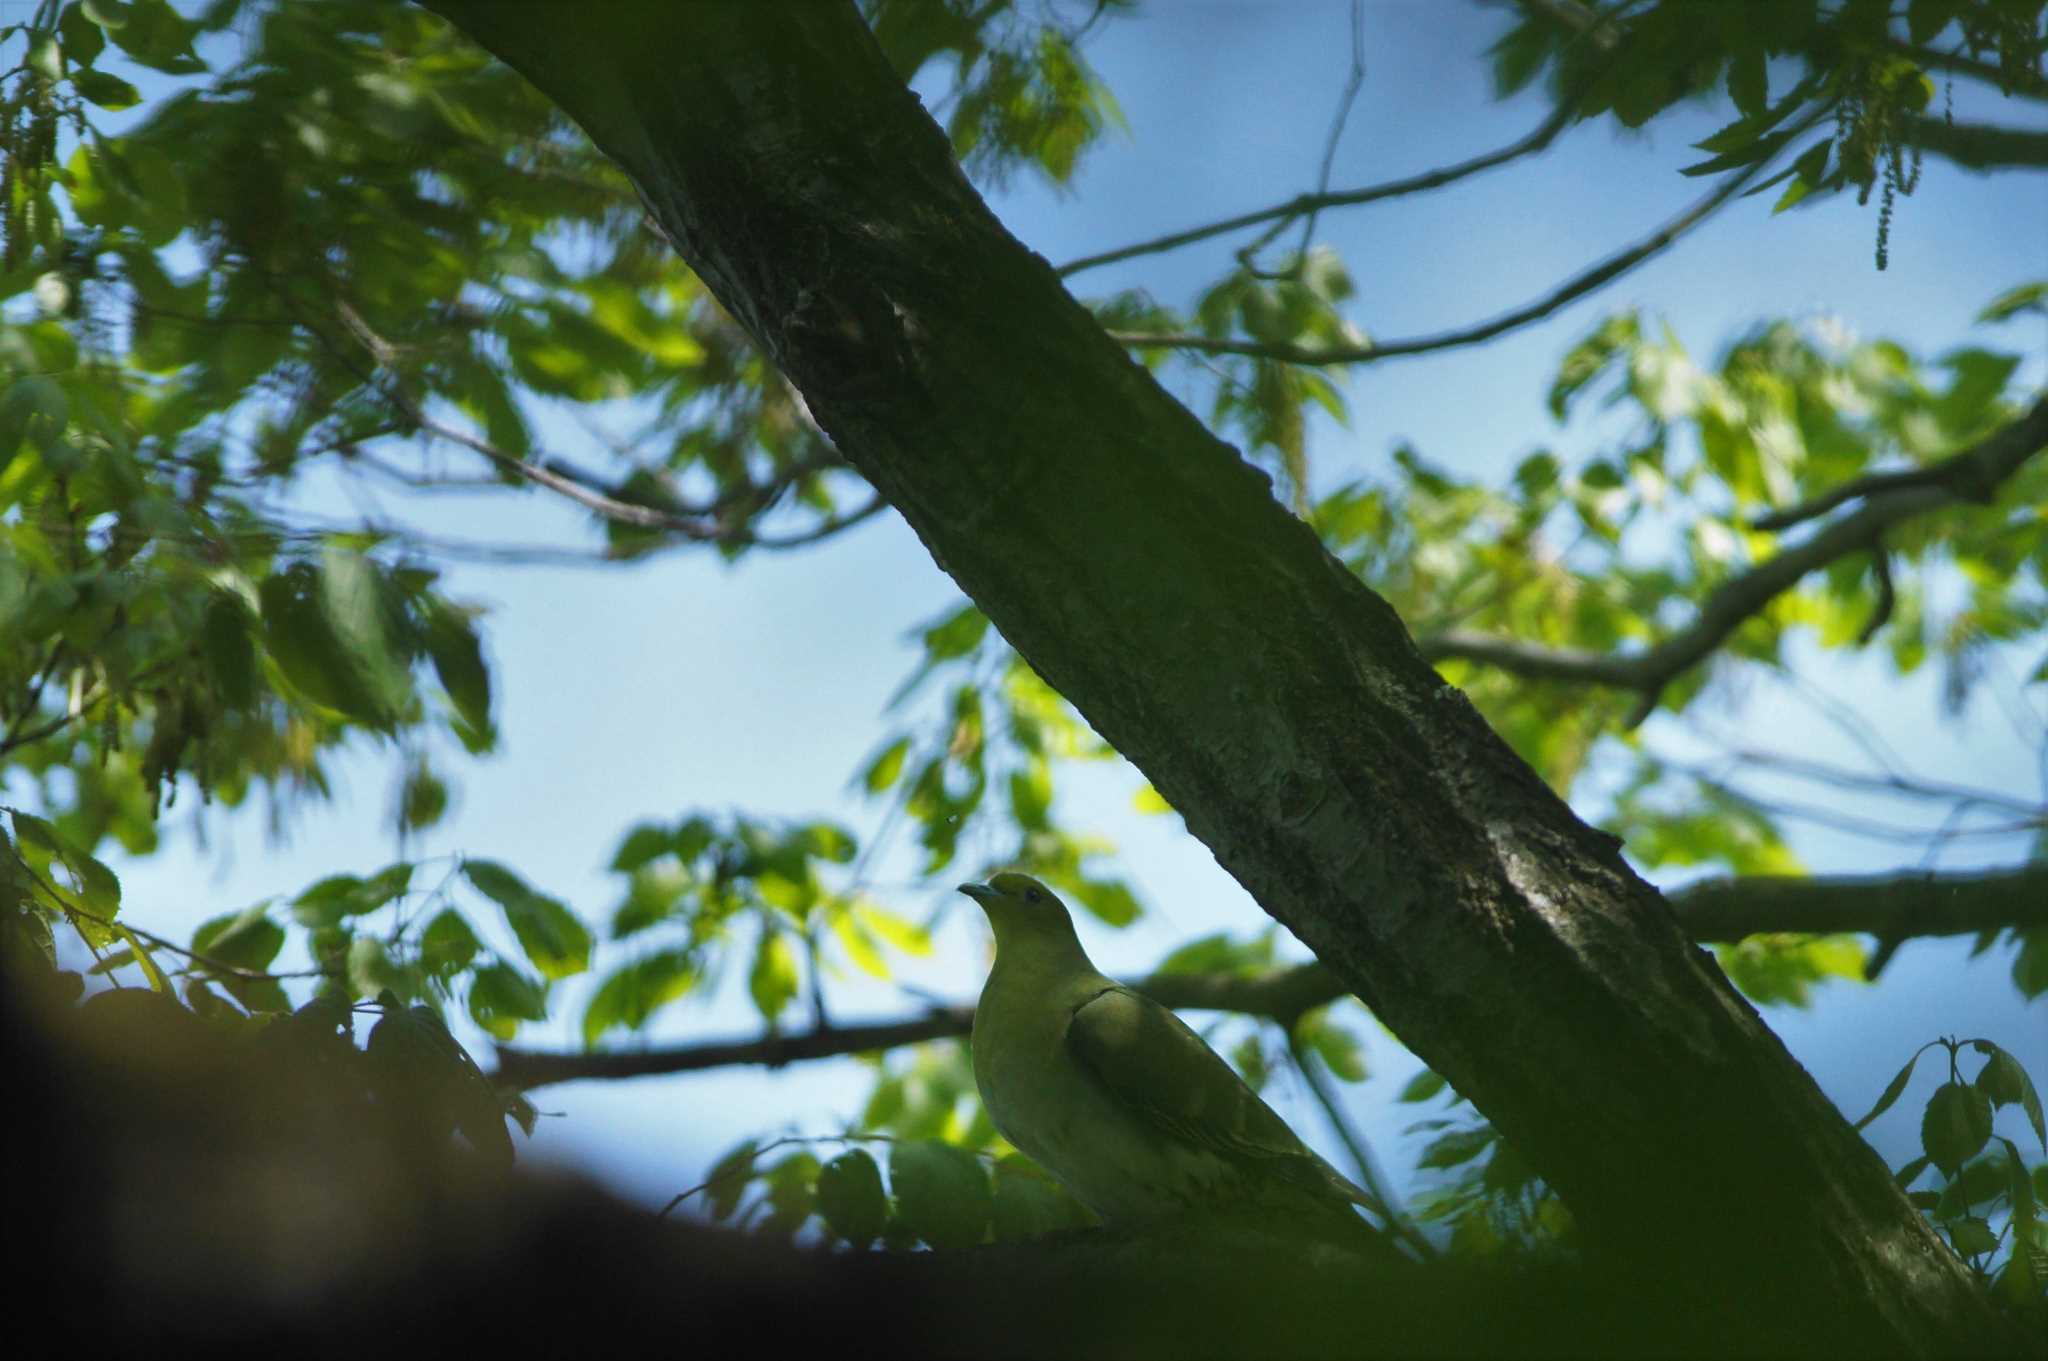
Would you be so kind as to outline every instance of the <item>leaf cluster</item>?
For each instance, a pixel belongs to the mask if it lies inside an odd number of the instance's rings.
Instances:
[[[2048,1197],[2048,1163],[2028,1168],[2018,1143],[1994,1129],[1996,1111],[2010,1105],[2023,1113],[2037,1143],[2048,1153],[2048,1124],[2038,1092],[2022,1065],[2007,1051],[1988,1039],[1957,1040],[1942,1038],[1923,1046],[1890,1081],[1872,1108],[1855,1125],[1862,1130],[1897,1102],[1904,1092],[1921,1057],[1939,1046],[1948,1058],[1948,1078],[1931,1093],[1923,1109],[1920,1127],[1922,1154],[1898,1169],[1894,1177],[1911,1201],[1935,1222],[1959,1256],[2008,1304],[2040,1314],[2048,1309],[2048,1217],[2041,1208]],[[1958,1063],[1966,1049],[1984,1059],[1974,1078],[1964,1081]],[[1938,1189],[1913,1189],[1931,1170],[1938,1174]]]
[[[1915,123],[1936,98],[1935,70],[1954,69],[1942,46],[1986,64],[2005,93],[2048,89],[2042,66],[2048,50],[2041,0],[1913,0],[1900,11],[1885,0],[1655,0],[1646,4],[1527,6],[1492,51],[1496,89],[1506,95],[1547,74],[1554,97],[1584,120],[1606,115],[1632,130],[1679,103],[1725,90],[1739,117],[1696,145],[1709,157],[1683,171],[1690,176],[1722,172],[1768,159],[1796,138],[1819,114],[1833,117],[1833,130],[1801,151],[1790,168],[1746,191],[1752,194],[1785,183],[1774,212],[1854,187],[1860,204],[1883,182],[1876,243],[1876,268],[1886,268],[1893,202],[1918,187],[1922,151]],[[1771,99],[1773,71],[1796,76],[1778,99]]]

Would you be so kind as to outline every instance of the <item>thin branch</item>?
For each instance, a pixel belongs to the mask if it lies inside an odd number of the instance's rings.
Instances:
[[[1351,0],[1349,12],[1350,66],[1337,108],[1328,131],[1318,173],[1316,192],[1319,197],[1328,193],[1335,155],[1365,79],[1363,0]],[[1305,261],[1312,241],[1319,209],[1311,209],[1303,218],[1300,241],[1296,253],[1297,261]]]
[[[1291,1027],[1286,1032],[1289,1055],[1336,1137],[1343,1144],[1364,1190],[1377,1202],[1371,1208],[1384,1220],[1386,1228],[1409,1244],[1425,1262],[1440,1256],[1434,1246],[1411,1222],[1380,1171],[1364,1135],[1354,1128],[1324,1073],[1312,1063],[1307,1048]]]
[[[64,729],[82,717],[82,712],[77,714],[67,712],[57,715],[43,723],[7,735],[4,739],[0,739],[0,756],[42,740]]]
[[[1752,933],[1897,933],[1907,936],[1941,936],[2048,924],[2048,864],[2029,864],[2016,869],[1986,873],[1790,878],[1733,877],[1702,881],[1668,896],[1682,927],[1695,940],[1725,940]],[[934,1007],[922,1015],[900,1020],[738,1040],[619,1052],[560,1053],[500,1047],[493,1080],[501,1086],[526,1089],[563,1081],[651,1076],[742,1065],[776,1066],[969,1035],[974,1009],[963,1004]],[[1289,1025],[1304,1012],[1347,995],[1325,966],[1312,962],[1248,975],[1159,974],[1128,984],[1173,1009],[1229,1011]]]
[[[1057,268],[1062,277],[1139,256],[1160,253],[1267,222],[1285,222],[1330,208],[1356,205],[1433,190],[1546,148],[1572,121],[1574,111],[1568,104],[1560,106],[1528,135],[1495,151],[1417,175],[1352,190],[1302,194],[1276,205],[1070,261]]]
[[[1916,487],[1939,486],[1951,472],[1944,463],[1917,468],[1864,475],[1791,507],[1761,515],[1750,521],[1753,529],[1766,532],[1779,532],[1828,513],[1848,501]]]
[[[596,1078],[611,1080],[703,1070],[736,1065],[759,1065],[775,1068],[792,1063],[864,1053],[969,1034],[972,1026],[972,1007],[941,1008],[907,1020],[855,1025],[836,1025],[828,1029],[734,1041],[634,1051],[558,1053],[499,1047],[492,1081],[502,1087],[529,1089],[558,1082]]]
[[[406,417],[411,427],[468,448],[515,475],[554,492],[612,522],[674,534],[692,541],[728,546],[791,547],[812,543],[866,520],[887,504],[880,496],[853,513],[830,518],[800,533],[774,538],[760,536],[743,524],[703,523],[704,515],[626,502],[585,485],[579,476],[565,473],[547,463],[538,464],[499,449],[489,441],[433,419],[397,378],[386,384],[353,363],[318,327],[302,321],[310,332],[367,387],[379,393]],[[333,299],[337,315],[379,368],[394,370],[399,348],[379,335],[344,298]],[[708,509],[715,512],[750,498],[759,498],[763,505],[813,466],[808,460],[793,465],[765,486],[746,488],[715,501]]]
[[[2029,459],[2048,447],[2048,395],[2043,395],[2025,415],[1935,467],[1940,476],[1869,495],[1860,509],[1831,523],[1798,546],[1788,549],[1721,584],[1703,601],[1694,624],[1642,652],[1626,654],[1548,648],[1511,639],[1453,631],[1417,640],[1428,660],[1464,659],[1535,679],[1590,683],[1637,692],[1643,698],[1630,724],[1640,723],[1670,681],[1712,654],[1733,631],[1805,575],[1848,554],[1872,549],[1894,524],[1963,503],[1989,503],[1999,487]]]
[[[1807,759],[1736,746],[1725,753],[1732,760],[1777,771],[1801,779],[1846,789],[1969,806],[1995,807],[2012,814],[2031,817],[2048,816],[2048,810],[2013,796],[1967,786],[1891,773],[1872,774]]]
[[[1270,343],[1184,333],[1109,332],[1114,340],[1136,349],[1170,348],[1201,353],[1246,355],[1305,365],[1356,363],[1447,349],[1482,342],[1540,319],[1571,302],[1594,291],[1669,247],[1735,196],[1775,158],[1767,156],[1726,176],[1715,189],[1635,244],[1591,266],[1541,298],[1488,321],[1457,330],[1386,342],[1368,342],[1353,346],[1304,346],[1286,342]],[[1794,130],[1793,137],[1820,119],[1826,108],[1816,110]]]
[[[249,981],[274,981],[328,976],[328,970],[316,969],[280,972],[270,972],[233,964],[183,946],[134,925],[92,912],[69,901],[30,869],[30,876],[54,899],[59,910],[70,916],[80,917],[112,930],[123,931],[155,947],[181,956],[215,974],[230,976]],[[29,869],[16,855],[17,863]]]
[[[2028,811],[2007,823],[1961,827],[1961,818],[1974,802],[1959,799],[1939,828],[1931,832],[1923,827],[1845,812],[1832,804],[1816,804],[1759,795],[1728,784],[1728,771],[1705,764],[1666,761],[1666,769],[1695,778],[1708,790],[1778,817],[1799,819],[1863,837],[1895,844],[1924,841],[1936,847],[1952,839],[2002,837],[2035,832],[2048,826],[2048,808]]]
[[[749,532],[743,538],[728,540],[734,542],[743,542],[755,548],[774,550],[796,547],[814,543],[860,523],[888,508],[889,502],[877,492],[863,507],[844,515],[829,517],[809,529],[779,536],[772,536]]]

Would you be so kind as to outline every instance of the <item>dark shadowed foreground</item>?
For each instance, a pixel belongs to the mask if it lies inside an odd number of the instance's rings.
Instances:
[[[1269,1224],[1228,1223],[1148,1237],[1087,1232],[1035,1245],[899,1254],[807,1251],[655,1217],[568,1177],[497,1168],[397,1090],[363,1085],[353,1065],[313,1061],[285,1042],[225,1038],[153,993],[128,989],[62,1005],[18,975],[4,997],[12,1117],[7,1224],[9,1278],[39,1318],[74,1334],[52,1350],[203,1348],[234,1356],[257,1344],[319,1355],[509,1342],[525,1354],[605,1348],[631,1338],[661,1338],[683,1350],[726,1338],[759,1349],[806,1346],[902,1356],[1211,1356],[1692,1354],[1721,1350],[1719,1325],[1606,1293],[1570,1268],[1414,1268],[1396,1278]]]

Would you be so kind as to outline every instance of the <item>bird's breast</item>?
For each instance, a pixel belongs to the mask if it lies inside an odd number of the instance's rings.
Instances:
[[[1076,1197],[1108,1221],[1158,1218],[1227,1196],[1240,1174],[1232,1165],[1208,1151],[1165,1137],[1109,1092],[1078,1063],[1066,1040],[1073,1013],[1093,992],[1069,998],[1003,978],[999,969],[984,991],[977,1013],[972,1046],[977,1086],[988,1114],[1005,1137],[1061,1181]]]

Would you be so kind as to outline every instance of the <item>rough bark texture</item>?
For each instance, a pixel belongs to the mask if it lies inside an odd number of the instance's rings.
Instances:
[[[1015,647],[1161,789],[1223,866],[1516,1143],[1567,1198],[1591,1245],[1669,1298],[1673,1328],[1724,1344],[1862,1354],[1981,1350],[1998,1325],[1960,1267],[1892,1185],[1889,1174],[1604,835],[1585,826],[1419,656],[1400,620],[1272,497],[1267,480],[1168,396],[1063,289],[1049,264],[1010,237],[958,171],[943,136],[874,45],[851,4],[533,5],[427,0],[555,99],[631,176],[680,253],[802,392],[813,415]]]

